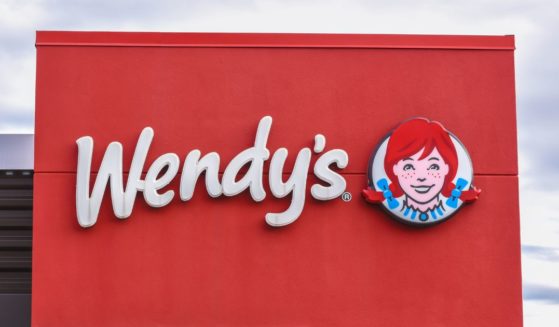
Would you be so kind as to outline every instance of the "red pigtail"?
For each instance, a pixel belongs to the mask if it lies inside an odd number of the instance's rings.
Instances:
[[[462,192],[460,198],[463,201],[467,203],[473,202],[474,201],[478,199],[480,194],[482,191],[482,190],[472,185],[472,186],[469,190],[463,191]]]
[[[472,202],[478,199],[480,194],[482,190],[472,185],[470,189],[462,191],[460,196],[460,200],[467,203]],[[450,182],[452,183],[448,183],[446,188],[441,192],[445,197],[449,198],[451,197],[451,193],[456,187],[455,183]]]
[[[363,189],[361,193],[363,197],[367,202],[372,203],[381,203],[385,200],[384,193],[380,191],[376,191],[370,187],[365,188],[367,189]],[[389,186],[390,190],[391,191],[394,198],[398,198],[402,196],[403,195],[403,191],[393,183],[392,182]]]
[[[361,194],[363,197],[367,202],[376,204],[381,202],[384,201],[384,197],[382,192],[375,191],[369,187],[366,187],[368,188],[362,190]]]

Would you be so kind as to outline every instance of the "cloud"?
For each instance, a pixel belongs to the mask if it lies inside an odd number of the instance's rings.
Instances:
[[[530,256],[533,258],[546,261],[550,261],[559,262],[559,250],[551,247],[540,246],[534,245],[522,245],[522,254]]]
[[[517,48],[517,56],[522,56],[523,52],[529,52],[522,65],[517,65],[517,90],[518,136],[520,156],[520,165],[523,182],[525,188],[543,189],[554,192],[559,192],[559,170],[557,164],[559,160],[559,130],[556,125],[559,120],[559,110],[556,109],[559,102],[559,93],[555,90],[559,84],[559,66],[555,58],[559,58],[559,37],[550,32],[543,32],[537,36],[537,40],[531,44],[532,49]],[[559,20],[542,20],[541,28],[550,31],[559,29]]]
[[[197,15],[206,8],[211,8],[213,2],[194,1],[190,0],[182,1],[159,1],[137,0],[108,1],[88,0],[66,1],[49,0],[40,3],[40,7],[44,8],[47,13],[43,23],[43,28],[56,28],[56,26],[67,28],[81,29],[86,28],[102,29],[111,28],[121,28],[133,22],[142,22],[146,25],[152,24],[168,20],[187,19],[193,15]]]
[[[529,301],[543,301],[548,303],[559,304],[559,287],[553,287],[544,285],[534,284],[523,284],[523,296],[524,300]]]
[[[25,110],[9,109],[11,110],[0,110],[0,130],[3,133],[12,133],[16,134],[25,133],[33,133],[34,119],[33,113]]]
[[[11,156],[0,156],[0,169],[33,169],[34,161],[34,138],[32,134],[5,135],[0,138],[0,153],[9,153]]]

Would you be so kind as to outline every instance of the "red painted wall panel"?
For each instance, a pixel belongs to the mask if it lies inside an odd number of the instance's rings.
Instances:
[[[206,152],[218,150],[226,162],[253,142],[257,123],[265,115],[273,115],[274,121],[270,138],[270,150],[282,146],[295,150],[312,143],[315,133],[324,133],[330,147],[340,147],[351,152],[350,165],[345,172],[365,173],[369,156],[379,139],[402,120],[418,115],[441,121],[463,141],[470,151],[477,174],[517,174],[513,58],[510,51],[448,50],[322,49],[157,48],[111,47],[39,47],[37,100],[48,105],[51,110],[37,110],[37,149],[36,172],[76,171],[76,155],[73,142],[60,142],[61,138],[75,140],[84,135],[91,135],[98,144],[105,145],[114,140],[120,140],[132,148],[127,154],[124,167],[128,167],[138,135],[144,126],[152,126],[156,134],[148,162],[165,152],[171,151],[184,155],[196,147]],[[95,150],[98,163],[104,151],[104,146]],[[71,117],[71,124],[60,117]],[[490,144],[478,140],[491,140]]]
[[[264,326],[323,325],[356,326],[520,326],[522,322],[513,52],[512,37],[361,36],[271,35],[81,33],[39,32],[38,40],[33,280],[33,326],[111,326],[216,326]],[[107,193],[97,225],[87,230],[80,229],[75,216],[76,139],[87,134],[95,139],[93,168],[98,168],[107,143],[117,140],[123,143],[126,170],[142,127],[152,126],[156,133],[146,164],[166,152],[176,152],[182,159],[191,149],[220,152],[223,167],[234,155],[253,144],[258,120],[266,114],[274,118],[267,148],[287,147],[292,155],[305,146],[311,146],[316,132],[327,136],[327,149],[340,148],[348,151],[350,165],[342,171],[354,200],[321,202],[308,198],[302,216],[293,224],[276,230],[265,225],[264,213],[289,207],[289,200],[274,200],[269,192],[264,202],[254,203],[247,194],[231,198],[210,199],[201,182],[192,200],[185,203],[176,199],[166,208],[152,209],[138,196],[132,217],[122,222],[114,218]],[[367,182],[367,162],[376,144],[390,129],[409,116],[423,116],[440,121],[463,141],[471,155],[476,174],[474,183],[483,190],[482,198],[442,225],[416,230],[391,220],[380,208],[366,204],[358,195]]]

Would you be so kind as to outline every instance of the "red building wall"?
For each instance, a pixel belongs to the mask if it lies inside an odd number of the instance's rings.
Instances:
[[[521,326],[522,322],[513,37],[368,35],[219,34],[37,32],[37,64],[32,321],[34,326],[377,326]],[[266,226],[264,213],[284,211],[289,205],[290,197],[278,201],[268,192],[266,199],[256,204],[247,192],[235,197],[210,199],[201,180],[191,201],[183,202],[176,197],[166,208],[151,209],[139,194],[130,219],[115,219],[107,189],[96,226],[84,230],[77,224],[75,197],[78,138],[89,134],[95,141],[92,169],[96,172],[108,143],[119,140],[124,146],[124,169],[128,170],[140,131],[150,125],[156,133],[144,169],[160,155],[172,151],[182,159],[193,149],[221,154],[221,171],[236,154],[253,145],[258,120],[269,114],[274,119],[268,142],[271,153],[282,146],[290,150],[285,172],[289,173],[298,149],[312,146],[315,133],[326,135],[326,149],[341,148],[349,154],[349,166],[340,171],[353,198],[349,203],[338,199],[322,203],[307,196],[304,212],[295,223],[281,228]],[[393,127],[411,116],[424,116],[441,122],[467,146],[475,169],[474,184],[484,190],[479,200],[442,224],[427,228],[411,228],[389,219],[384,211],[363,201],[358,194],[367,184],[367,164],[377,143]],[[178,190],[178,176],[167,189]],[[308,185],[318,181],[310,172]]]

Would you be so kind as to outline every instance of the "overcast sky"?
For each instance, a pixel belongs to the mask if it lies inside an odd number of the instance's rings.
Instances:
[[[0,0],[0,133],[33,133],[34,120],[35,30],[185,31],[190,32],[274,32],[450,34],[516,34],[516,67],[520,171],[525,325],[529,327],[559,326],[559,125],[559,111],[556,105],[559,101],[559,0],[526,1],[512,0],[487,0],[451,1],[445,0],[407,1],[293,1],[289,0],[277,1],[183,1],[81,0],[22,1]]]

